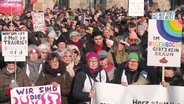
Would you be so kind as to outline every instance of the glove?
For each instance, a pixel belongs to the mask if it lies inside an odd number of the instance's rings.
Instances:
[[[12,88],[7,88],[5,91],[5,95],[8,96],[10,96],[10,92]]]

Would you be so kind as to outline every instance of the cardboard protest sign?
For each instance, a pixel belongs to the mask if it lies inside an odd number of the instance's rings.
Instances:
[[[181,50],[182,34],[182,21],[174,20],[149,20],[148,45],[148,51],[147,58],[148,56],[147,65],[150,66],[161,66],[180,67]]]
[[[152,19],[163,20],[175,20],[175,11],[167,11],[165,12],[156,12],[152,13]]]
[[[11,14],[22,14],[24,9],[23,2],[23,0],[0,0],[0,13]]]
[[[28,54],[28,32],[24,31],[4,31],[1,33],[2,37],[2,55],[5,56],[13,57],[20,56],[27,56]]]
[[[39,2],[37,2],[33,4],[33,10],[38,10],[36,11],[43,10],[42,7],[43,4]]]
[[[128,14],[130,16],[143,16],[144,14],[144,0],[129,0]]]
[[[42,12],[37,13],[33,12],[31,12],[32,16],[33,23],[33,27],[35,32],[40,31],[44,31],[45,29],[45,24],[44,13]]]
[[[50,103],[55,104],[62,104],[61,101],[60,86],[56,87],[55,87],[52,85],[47,85],[43,86],[35,86],[25,87],[21,87],[13,88],[11,91],[11,104],[52,104]]]

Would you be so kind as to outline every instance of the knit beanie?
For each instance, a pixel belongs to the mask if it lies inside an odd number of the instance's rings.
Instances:
[[[56,45],[57,45],[61,42],[63,42],[67,44],[67,43],[66,39],[62,36],[58,36],[60,37],[56,40]]]
[[[32,44],[30,46],[29,44],[28,50],[28,54],[31,53],[35,53],[40,54],[40,53],[37,46]]]
[[[89,52],[86,57],[86,62],[88,62],[90,58],[95,57],[99,60],[99,57],[97,53],[93,52]]]
[[[129,53],[127,57],[127,61],[129,61],[131,59],[137,59],[135,60],[139,61],[139,57],[138,53],[134,52],[130,52],[132,53]]]
[[[57,39],[57,35],[55,31],[53,30],[51,30],[48,35],[48,36],[53,37],[56,39]]]
[[[76,31],[72,31],[69,36],[70,40],[71,38],[71,37],[75,35],[79,35],[80,37],[80,33]]]

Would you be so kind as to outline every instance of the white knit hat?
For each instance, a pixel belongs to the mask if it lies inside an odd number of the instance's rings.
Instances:
[[[80,38],[80,33],[76,31],[72,31],[69,36],[70,40],[71,38],[71,37],[75,35],[79,35]]]
[[[58,37],[57,36],[56,32],[53,30],[51,30],[48,35],[49,37],[53,37],[57,40]]]

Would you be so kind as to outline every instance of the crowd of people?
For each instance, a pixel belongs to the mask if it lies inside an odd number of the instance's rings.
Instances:
[[[0,66],[1,69],[0,74],[0,103],[10,103],[10,90],[15,87],[34,86],[47,85],[51,84],[54,86],[60,85],[61,89],[61,98],[62,104],[89,104],[91,98],[95,96],[95,92],[93,87],[94,82],[111,83],[120,84],[124,86],[133,85],[157,85],[161,84],[166,87],[171,85],[178,86],[184,86],[184,41],[182,42],[181,57],[181,67],[166,67],[164,72],[165,78],[163,82],[161,67],[155,66],[147,66],[148,28],[148,20],[151,19],[151,14],[160,10],[152,11],[146,10],[144,16],[136,17],[127,16],[127,12],[123,7],[114,9],[111,8],[104,10],[97,9],[96,11],[81,9],[72,10],[66,7],[60,8],[56,8],[52,9],[48,8],[45,10],[37,12],[44,12],[45,24],[45,30],[34,32],[31,10],[27,10],[22,14],[9,15],[0,13],[0,32],[5,31],[28,31],[28,55],[25,62],[5,62],[1,49]],[[184,21],[184,14],[180,11],[176,11],[176,19]]]

